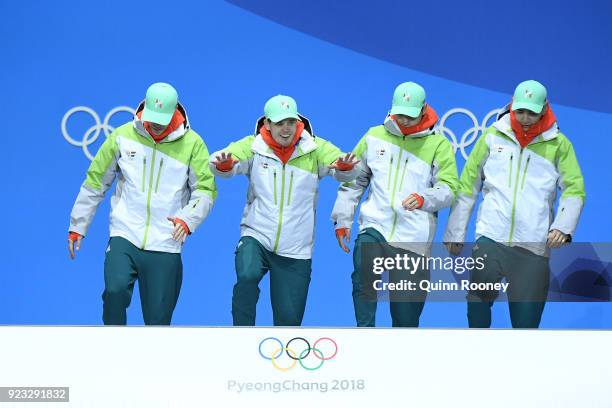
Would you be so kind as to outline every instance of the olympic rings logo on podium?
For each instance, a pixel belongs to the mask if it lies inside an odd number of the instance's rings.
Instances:
[[[295,337],[291,339],[285,344],[279,339],[275,337],[267,337],[260,341],[258,349],[260,355],[263,359],[271,361],[274,368],[282,372],[286,372],[291,370],[296,367],[298,363],[304,370],[313,371],[320,369],[325,362],[334,359],[338,352],[338,345],[334,339],[327,337],[322,337],[317,340],[311,345],[309,341],[302,337]],[[279,361],[285,355],[291,362],[282,365]],[[313,363],[309,362],[305,362],[307,359],[316,361]],[[328,351],[325,354],[323,350]],[[264,351],[267,347],[268,351]]]
[[[98,138],[102,130],[107,138],[114,129],[114,127],[109,124],[111,117],[118,112],[127,112],[134,116],[136,111],[132,108],[127,106],[121,106],[111,109],[106,115],[103,122],[101,122],[100,117],[94,110],[86,106],[78,106],[72,108],[65,113],[61,122],[61,129],[63,136],[67,142],[74,146],[81,147],[85,155],[89,160],[93,160],[93,156],[87,147],[94,143]],[[68,134],[67,125],[68,119],[77,112],[84,112],[89,114],[94,120],[95,124],[85,131],[80,141],[75,139]]]

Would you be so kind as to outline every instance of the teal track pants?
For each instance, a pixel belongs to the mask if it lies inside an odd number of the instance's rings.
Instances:
[[[135,283],[138,279],[139,291],[144,322],[148,325],[169,325],[178,299],[182,282],[182,262],[180,254],[141,250],[125,239],[120,237],[111,237],[106,253],[104,268],[105,289],[102,296],[103,302],[103,321],[105,325],[125,325],[127,321],[126,310],[130,304]]]
[[[256,306],[260,294],[259,283],[266,273],[270,270],[270,289],[273,314],[273,322],[275,326],[300,326],[303,318],[311,275],[311,259],[297,259],[280,256],[267,250],[255,239],[251,237],[241,237],[235,255],[235,264],[237,281],[233,288],[232,307],[233,325],[238,326],[254,326],[256,317]]]
[[[504,277],[509,284],[508,289],[508,302],[510,315],[513,328],[535,328],[539,327],[540,322],[548,292],[550,271],[548,258],[534,254],[526,249],[507,246],[496,242],[486,237],[481,237],[475,242],[472,258],[483,257],[486,265],[482,270],[472,269],[469,281],[480,283],[499,283]],[[467,296],[468,304],[468,318],[469,326],[475,328],[487,328],[491,326],[491,308],[499,292],[489,291],[470,291]]]
[[[371,265],[374,257],[393,257],[397,254],[403,255],[405,253],[416,256],[416,254],[389,246],[383,236],[376,230],[372,228],[367,228],[359,233],[354,245],[353,258],[354,270],[351,276],[353,289],[352,294],[357,327],[374,327],[377,307],[377,295],[372,286],[373,281],[379,278],[372,273]],[[393,327],[418,327],[420,318],[424,305],[427,293],[420,290],[410,293],[404,293],[394,296],[390,295],[390,310]],[[430,275],[427,269],[419,269],[414,275],[393,273],[389,273],[389,281],[397,282],[403,279],[418,281],[428,279]]]

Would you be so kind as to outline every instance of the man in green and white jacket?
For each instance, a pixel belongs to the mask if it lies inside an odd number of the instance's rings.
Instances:
[[[244,174],[249,180],[247,199],[241,222],[241,237],[236,250],[235,262],[237,281],[233,289],[232,304],[233,323],[238,326],[255,325],[256,307],[260,291],[258,285],[265,274],[270,270],[271,297],[274,326],[297,326],[302,322],[310,279],[316,209],[319,180],[326,176],[332,176],[339,181],[349,181],[355,178],[354,161],[351,155],[342,156],[340,149],[324,139],[314,135],[310,122],[298,112],[295,100],[289,96],[277,95],[266,102],[264,109],[265,115],[256,122],[255,135],[245,137],[211,156],[210,168],[218,177],[230,177]]]
[[[170,325],[182,282],[181,250],[187,235],[194,232],[208,215],[216,197],[214,178],[208,168],[208,151],[201,137],[191,129],[184,107],[179,103],[176,90],[167,83],[155,83],[148,88],[145,100],[139,106],[133,121],[120,126],[111,133],[100,148],[91,164],[70,215],[69,250],[73,259],[89,227],[99,205],[116,177],[118,181],[111,202],[110,227],[110,239],[106,252],[104,272],[105,288],[103,295],[103,322],[109,325],[126,325],[126,309],[130,304],[134,283],[138,280],[144,320],[145,324]]]
[[[465,241],[466,229],[479,193],[483,195],[476,221],[476,241],[472,256],[486,259],[484,268],[471,270],[471,282],[498,282],[505,278],[509,284],[508,295],[510,314],[513,327],[524,328],[538,328],[548,292],[550,270],[548,259],[550,250],[570,241],[578,223],[585,199],[584,181],[571,142],[558,128],[557,121],[547,100],[547,90],[539,82],[531,80],[520,83],[515,90],[511,104],[503,109],[496,122],[482,133],[471,152],[462,172],[458,198],[451,212],[444,238],[451,253],[458,255]],[[491,307],[499,293],[488,291],[468,293],[468,318],[470,327],[491,327]],[[553,206],[559,189],[561,195],[556,215],[553,219]]]
[[[374,326],[377,306],[376,295],[373,291],[372,270],[366,259],[371,259],[374,251],[384,247],[384,256],[391,257],[406,250],[412,256],[429,255],[437,224],[437,211],[452,205],[458,185],[458,178],[454,153],[450,142],[434,128],[438,118],[433,108],[425,102],[425,89],[413,82],[407,82],[399,85],[394,91],[391,110],[383,125],[370,128],[352,152],[362,162],[357,166],[359,174],[355,182],[345,183],[340,187],[331,218],[335,225],[338,242],[345,252],[349,252],[347,245],[356,210],[364,192],[369,187],[369,195],[361,207],[359,219],[359,234],[355,242],[353,258],[354,268],[352,275],[354,310],[358,326]],[[392,295],[390,305],[393,326],[417,327],[427,293],[418,290],[398,297],[396,302]],[[407,277],[416,281],[429,279],[429,270],[421,269]],[[394,280],[394,274],[390,273],[390,280]]]

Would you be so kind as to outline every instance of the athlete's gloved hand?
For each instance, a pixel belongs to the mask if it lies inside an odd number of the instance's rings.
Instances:
[[[424,202],[424,198],[420,195],[416,193],[412,193],[402,201],[402,205],[406,210],[411,211],[415,209],[419,209],[423,206]]]
[[[554,229],[549,232],[547,242],[547,248],[558,248],[567,243],[571,242],[571,236],[563,233],[558,230]]]
[[[445,242],[444,244],[446,247],[449,253],[454,256],[458,256],[463,248],[464,244],[463,243],[455,242]]]
[[[75,248],[77,252],[79,249],[80,251],[80,247],[83,236],[75,232],[70,231],[69,233],[68,240],[68,247],[71,259],[75,259]],[[76,244],[76,249],[75,246],[75,242]]]
[[[183,243],[185,242],[187,236],[191,233],[189,228],[185,222],[179,218],[173,217],[167,217],[167,219],[173,223],[174,229],[172,234],[172,238],[176,241]]]
[[[350,250],[347,246],[347,245],[350,241],[350,228],[339,228],[335,230],[336,237],[339,244],[343,251],[347,253],[351,251]],[[344,241],[343,243],[343,239],[344,237]]]
[[[227,172],[231,171],[236,163],[239,161],[232,158],[232,153],[228,153],[222,152],[220,155],[216,156],[216,161],[211,162],[219,171],[223,172]]]
[[[340,171],[349,171],[353,169],[355,165],[361,161],[356,159],[356,157],[352,153],[348,153],[343,157],[339,157],[335,162],[328,166],[328,168],[333,169]]]

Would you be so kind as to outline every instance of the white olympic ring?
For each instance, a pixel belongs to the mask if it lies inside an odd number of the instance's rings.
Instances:
[[[85,155],[89,160],[93,160],[93,157],[88,148],[88,146],[92,144],[98,139],[101,129],[103,132],[107,138],[114,129],[114,127],[109,124],[111,117],[118,112],[127,112],[134,115],[136,111],[132,108],[127,106],[121,106],[111,109],[106,115],[102,123],[98,114],[92,109],[86,106],[78,106],[72,108],[66,112],[61,121],[61,129],[63,136],[67,142],[74,146],[81,147]],[[67,130],[67,122],[71,115],[78,112],[84,112],[89,114],[94,119],[95,124],[88,129],[84,134],[81,141],[76,140],[70,136]]]
[[[486,129],[487,125],[491,118],[495,118],[502,111],[499,109],[495,109],[489,112],[484,118],[480,125],[475,115],[469,110],[462,108],[453,108],[446,112],[441,118],[437,129],[449,139],[453,147],[455,154],[459,148],[463,157],[467,161],[468,155],[464,149],[476,141],[477,137]],[[471,119],[474,126],[466,130],[459,141],[452,130],[445,126],[445,123],[448,118],[455,114],[463,114],[467,116]]]

